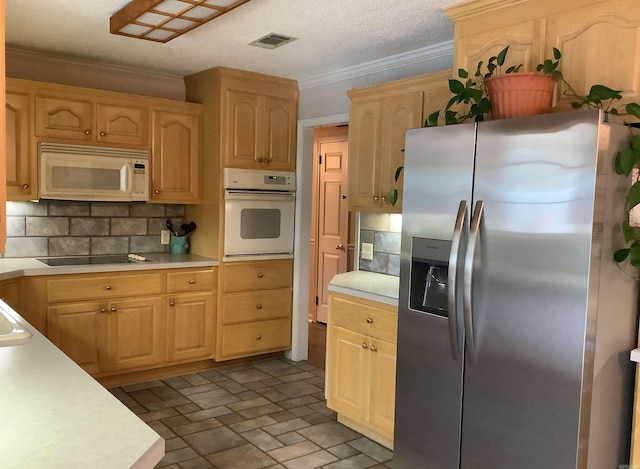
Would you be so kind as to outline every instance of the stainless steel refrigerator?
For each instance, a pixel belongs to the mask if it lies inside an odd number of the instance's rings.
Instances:
[[[407,131],[405,152],[394,454],[394,469],[566,469],[570,468],[613,469],[628,463],[634,370],[628,356],[636,343],[637,281],[630,279],[612,259],[612,252],[624,245],[620,229],[629,182],[613,171],[613,153],[631,139],[629,127],[605,122],[609,117],[598,109],[414,130]]]

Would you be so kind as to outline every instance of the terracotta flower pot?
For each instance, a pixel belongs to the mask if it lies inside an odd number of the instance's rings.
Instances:
[[[552,105],[553,92],[556,81],[555,77],[537,72],[522,72],[494,76],[486,79],[485,83],[491,104],[491,111],[492,119],[497,119],[535,115],[549,112]]]

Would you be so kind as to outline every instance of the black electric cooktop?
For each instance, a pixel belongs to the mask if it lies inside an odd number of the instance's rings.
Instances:
[[[141,256],[133,257],[127,254],[118,254],[116,255],[107,255],[85,256],[64,257],[38,258],[37,260],[51,266],[66,266],[81,265],[104,264],[116,264],[131,263],[154,262]]]

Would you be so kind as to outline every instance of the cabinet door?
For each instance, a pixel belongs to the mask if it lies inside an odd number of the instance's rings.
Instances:
[[[351,418],[361,421],[366,420],[369,394],[369,373],[370,355],[369,346],[370,339],[364,335],[336,326],[330,326],[328,350],[330,351],[327,381],[327,406],[339,413]]]
[[[7,92],[6,97],[6,184],[8,200],[31,200],[37,197],[37,161],[35,152],[31,147],[31,99],[28,93],[15,93]]]
[[[395,401],[396,363],[396,344],[380,340],[372,339],[369,349],[370,350],[371,366],[369,418],[370,423],[376,431],[393,440]]]
[[[213,353],[215,310],[215,298],[213,294],[201,293],[197,294],[184,294],[171,296],[168,300],[167,317],[167,339],[168,361],[174,361],[198,358],[209,358]]]
[[[266,167],[273,170],[294,171],[296,164],[296,137],[297,115],[297,104],[296,100],[271,97],[264,97],[263,125],[260,127],[262,134],[259,139],[263,148],[257,158],[264,158]]]
[[[381,202],[380,163],[380,140],[382,108],[382,100],[374,99],[353,102],[350,112],[349,127],[349,210],[366,210],[367,208],[380,206]]]
[[[12,308],[17,311],[21,310],[19,302],[20,297],[19,292],[19,284],[18,280],[13,280],[0,283],[0,299],[6,303]]]
[[[148,110],[138,107],[128,107],[105,104],[98,104],[96,109],[97,115],[97,141],[103,143],[133,146],[138,146],[144,148],[149,148],[149,123]]]
[[[93,113],[93,106],[92,102],[85,100],[76,100],[64,98],[57,98],[45,96],[35,96],[35,131],[37,137],[65,138],[89,142],[94,140]]]
[[[227,142],[223,149],[224,155],[224,166],[254,169],[261,167],[257,160],[267,156],[262,154],[266,149],[259,143],[259,128],[261,119],[260,98],[257,94],[226,89],[225,98],[226,109],[223,134],[223,139]]]
[[[163,203],[197,203],[199,196],[199,148],[200,117],[196,115],[161,111],[153,111],[153,137],[151,161],[151,201]]]
[[[108,333],[108,364],[110,370],[118,370],[156,364],[162,361],[165,354],[163,302],[161,298],[150,297],[138,299],[126,299],[109,302],[108,317],[109,322]]]
[[[107,329],[106,325],[107,315],[107,303],[102,304],[95,302],[73,303],[47,307],[48,332],[47,337],[71,359],[89,373],[97,373],[104,370],[104,358],[103,353],[105,349]]]
[[[381,195],[382,205],[392,212],[401,212],[402,186],[402,177],[395,183],[395,175],[396,169],[404,164],[405,133],[408,129],[421,127],[422,123],[423,94],[422,90],[400,95],[384,98],[381,139],[382,149],[380,153],[381,189]],[[389,191],[395,187],[398,191],[398,201],[393,208],[386,199]]]

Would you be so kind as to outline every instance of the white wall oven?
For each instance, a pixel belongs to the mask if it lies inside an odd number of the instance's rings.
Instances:
[[[293,254],[294,236],[295,184],[295,172],[225,168],[224,173],[225,195],[225,219],[224,256],[228,258],[235,256],[253,256],[283,254]]]

